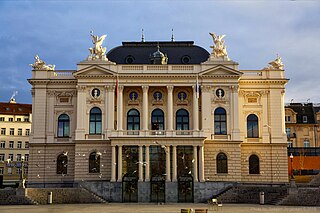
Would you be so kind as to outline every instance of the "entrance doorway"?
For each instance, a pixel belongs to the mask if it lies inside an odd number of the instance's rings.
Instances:
[[[178,202],[186,203],[190,203],[194,201],[193,194],[193,179],[192,175],[188,174],[181,176],[178,179]]]
[[[122,188],[123,202],[138,202],[138,180],[137,176],[131,173],[124,175],[122,182]]]
[[[165,202],[165,177],[163,176],[153,176],[151,179],[151,202],[157,202],[157,203],[161,202]]]

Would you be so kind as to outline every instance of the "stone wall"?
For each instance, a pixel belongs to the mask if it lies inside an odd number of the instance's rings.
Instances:
[[[106,200],[112,202],[122,202],[122,183],[120,182],[116,182],[96,181],[83,181],[78,183],[80,187],[82,187],[92,192]]]
[[[55,204],[61,204],[82,203],[102,203],[103,201],[86,190],[85,189],[77,188],[28,188],[27,190],[26,188],[27,196],[29,197],[35,201],[39,204],[47,204],[47,197],[49,192],[52,192],[52,203]]]
[[[29,204],[33,204],[32,200],[29,199],[23,195],[17,195],[16,190],[18,189],[1,189],[0,192],[0,205],[16,205],[25,204],[23,205]]]
[[[264,200],[265,204],[277,204],[281,199],[287,195],[287,186],[281,185],[273,185],[275,186],[267,185],[238,185],[227,191],[219,196],[218,199],[222,201],[224,203],[242,203],[259,204],[260,200],[260,192],[264,192]]]
[[[319,197],[320,192],[320,188],[298,188],[297,191],[298,189],[297,193],[290,194],[278,204],[282,205],[303,206],[320,206],[320,195]]]

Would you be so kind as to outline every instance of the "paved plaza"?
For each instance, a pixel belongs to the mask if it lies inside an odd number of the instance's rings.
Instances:
[[[121,204],[81,204],[47,205],[22,205],[0,206],[0,213],[12,213],[16,212],[31,213],[77,213],[81,212],[92,213],[129,213],[133,212],[146,213],[180,213],[181,209],[189,208],[198,209],[208,208],[208,205],[204,204],[167,204],[163,205],[145,204],[128,204],[123,203]],[[271,213],[280,212],[278,213],[307,212],[320,212],[320,207],[302,207],[280,206],[259,205],[247,204],[225,204],[222,209],[219,209],[219,212],[232,213],[242,213],[255,212],[262,213],[266,212]],[[211,210],[208,212],[216,212]]]

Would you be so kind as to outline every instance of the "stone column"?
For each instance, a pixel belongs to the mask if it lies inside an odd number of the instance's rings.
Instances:
[[[167,85],[168,96],[167,100],[168,104],[168,115],[167,119],[168,123],[168,128],[166,129],[170,132],[174,131],[173,130],[173,88],[175,88],[171,85],[169,85],[168,87]]]
[[[239,141],[240,140],[240,136],[239,119],[239,107],[238,98],[239,100],[238,91],[238,86],[231,86],[231,100],[232,98],[231,105],[232,109],[231,116],[231,121],[233,122],[232,127],[231,135],[231,139],[235,141]]]
[[[111,182],[115,182],[116,180],[116,150],[115,146],[112,146],[112,150],[111,163],[112,164],[111,167]]]
[[[210,91],[211,87],[209,86],[202,86],[202,93],[201,97],[202,107],[201,106],[202,114],[202,128],[204,136],[205,138],[206,136],[209,140],[211,137],[211,125],[212,121],[211,102],[211,96]]]
[[[108,99],[107,116],[109,117],[108,120],[108,130],[110,131],[114,130],[114,110],[115,106],[114,101],[115,103],[114,98],[115,86],[109,86],[107,87],[108,89]]]
[[[55,118],[56,116],[60,116],[58,115],[55,116],[54,109],[54,104],[55,92],[53,91],[47,91],[48,101],[47,111],[48,111],[47,117],[48,121],[47,122],[48,126],[47,139],[47,143],[51,143],[54,142],[54,138],[55,134],[54,128],[55,124],[57,127],[57,121]],[[70,132],[70,137],[71,135],[71,130]]]
[[[123,124],[122,126],[123,120],[123,91],[124,87],[123,86],[119,86],[118,89],[118,95],[117,100],[118,98],[117,103],[118,101],[117,110],[117,130],[118,130],[122,131],[123,129]]]
[[[175,182],[177,181],[177,160],[176,149],[177,147],[175,145],[171,148],[173,148],[172,159],[173,157],[172,162],[173,165],[172,166],[173,170],[172,175],[173,173],[172,181]]]
[[[143,125],[143,130],[148,130],[148,92],[149,86],[142,86],[143,94],[143,106],[142,113],[143,117],[142,121]]]
[[[109,117],[108,106],[109,102],[108,97],[108,87],[106,86],[104,86],[105,92],[105,96],[104,94],[105,99],[104,103],[105,107],[104,119],[105,127],[105,133],[107,133],[108,127],[109,129],[108,124]]]
[[[78,85],[77,88],[77,94],[78,92],[77,99],[77,125],[75,133],[75,139],[78,140],[84,140],[85,138],[85,121],[88,116],[88,115],[85,108],[86,106],[86,86],[82,86]]]
[[[194,182],[198,182],[198,158],[197,154],[198,150],[197,151],[197,146],[193,146],[193,157],[194,161],[193,170],[194,178]]]
[[[204,148],[205,147],[201,146],[199,148],[199,180],[200,182],[204,182],[205,181],[204,176]]]
[[[140,144],[139,149],[139,165],[138,163],[139,167],[139,181],[141,181],[142,183],[143,179],[143,148]]]
[[[166,154],[166,181],[171,181],[170,165],[170,146],[166,146],[165,148]]]
[[[199,129],[199,108],[198,99],[197,95],[196,86],[191,87],[193,88],[193,129],[194,131],[198,131]]]
[[[145,155],[146,153],[145,160],[146,160],[145,165],[145,181],[150,181],[150,158],[149,154],[150,156],[149,148],[150,148],[147,144],[146,148],[145,146],[146,150]]]
[[[118,180],[116,181],[121,182],[122,182],[122,146],[120,146],[122,145],[118,146]]]
[[[263,128],[262,137],[262,141],[265,143],[269,143],[270,135],[270,129],[269,118],[268,116],[270,112],[269,110],[268,97],[268,91],[264,91],[262,94],[261,98],[262,104],[262,130]]]

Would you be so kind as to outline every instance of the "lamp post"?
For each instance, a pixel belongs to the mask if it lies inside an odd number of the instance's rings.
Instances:
[[[291,180],[294,180],[293,169],[293,155],[291,152],[290,156],[291,168]]]
[[[20,173],[20,177],[19,188],[25,188],[25,180],[24,176],[25,164],[24,166],[25,159],[23,155],[21,158],[21,165],[20,169],[21,167]]]

